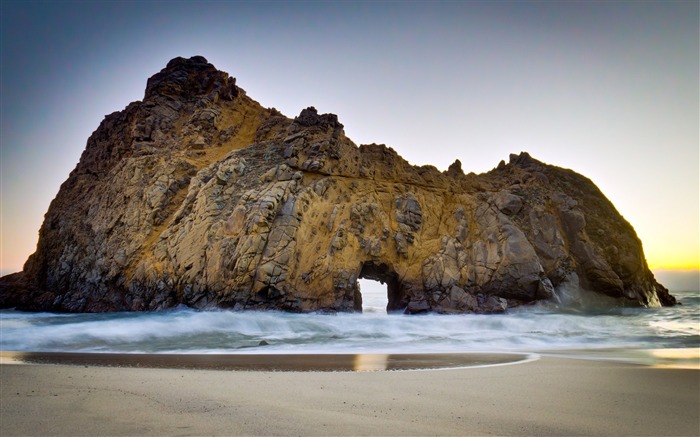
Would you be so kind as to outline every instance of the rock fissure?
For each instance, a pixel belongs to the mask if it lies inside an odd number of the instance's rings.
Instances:
[[[272,108],[263,108],[236,85],[236,81],[198,56],[189,59],[177,58],[148,80],[144,99],[106,117],[90,138],[77,166],[64,183],[45,216],[37,247],[21,272],[0,278],[0,306],[30,310],[79,311],[154,310],[183,304],[198,308],[271,309],[290,311],[361,311],[360,277],[387,283],[388,311],[455,313],[490,313],[543,300],[566,306],[605,305],[672,305],[676,300],[655,280],[646,263],[641,244],[634,231],[590,180],[569,170],[542,163],[524,153],[513,155],[485,174],[464,174],[459,159],[443,173],[431,166],[413,167],[388,146],[377,144],[356,146],[345,134],[337,116],[308,107],[292,120]]]

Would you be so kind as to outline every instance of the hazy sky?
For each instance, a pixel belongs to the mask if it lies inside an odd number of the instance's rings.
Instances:
[[[162,69],[172,57],[202,55],[220,69],[229,72],[251,97],[292,117],[309,105],[338,114],[348,136],[357,143],[387,143],[414,165],[432,164],[442,170],[459,158],[465,171],[487,172],[510,154],[525,151],[545,162],[574,169],[593,180],[637,230],[652,268],[699,268],[699,250],[699,9],[697,1],[561,2],[226,2],[124,1],[42,2],[1,0],[1,273],[17,272],[33,249],[47,206],[78,161],[87,139],[106,115],[142,98],[147,78]]]

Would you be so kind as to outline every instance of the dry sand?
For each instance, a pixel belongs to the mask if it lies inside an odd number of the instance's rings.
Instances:
[[[544,356],[536,361],[510,365],[443,370],[358,372],[286,372],[117,367],[44,364],[4,364],[0,366],[0,434],[4,437],[19,435],[174,435],[602,435],[700,435],[700,372],[696,370],[661,369],[629,364]]]

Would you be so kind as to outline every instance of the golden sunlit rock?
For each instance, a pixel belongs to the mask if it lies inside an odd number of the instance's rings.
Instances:
[[[355,146],[334,114],[320,114],[311,106],[293,120],[250,99],[228,74],[217,70],[201,56],[175,59],[149,80],[144,99],[106,117],[91,137],[77,167],[62,186],[45,217],[36,253],[29,258],[22,272],[0,279],[1,306],[33,310],[78,311],[153,310],[184,304],[195,308],[272,309],[291,311],[361,311],[361,276],[387,283],[388,311],[456,313],[494,313],[512,306],[544,300],[566,305],[672,305],[675,301],[649,271],[636,233],[590,180],[569,170],[547,165],[522,152],[485,174],[464,174],[458,160],[444,173],[431,166],[413,167],[388,146],[374,144]]]

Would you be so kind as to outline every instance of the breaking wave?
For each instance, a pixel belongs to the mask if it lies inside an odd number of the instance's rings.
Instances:
[[[563,312],[537,306],[518,308],[502,315],[388,315],[378,306],[366,306],[364,314],[295,314],[276,312],[199,311],[185,308],[159,312],[83,314],[28,313],[10,310],[0,311],[0,349],[10,351],[116,352],[129,353],[374,353],[464,352],[481,351],[552,351],[572,349],[631,348],[696,348],[700,346],[700,292],[677,293],[682,305],[670,308],[619,308],[596,313]]]

